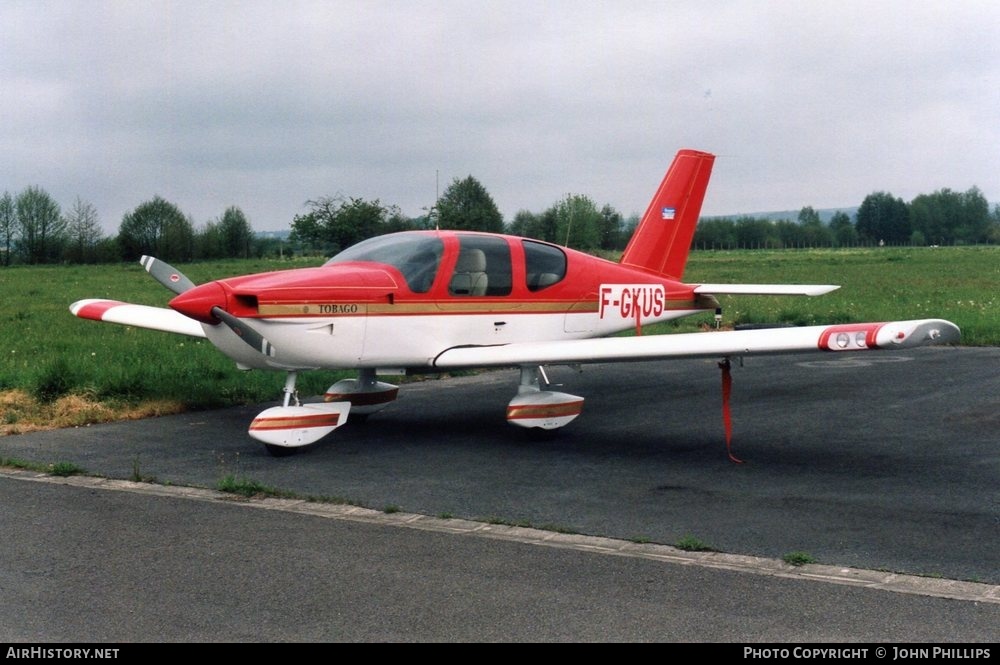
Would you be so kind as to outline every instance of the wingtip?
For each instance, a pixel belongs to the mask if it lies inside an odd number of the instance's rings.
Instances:
[[[74,302],[69,308],[71,313],[75,316],[86,319],[98,321],[102,321],[105,313],[110,309],[125,304],[120,301],[101,299],[85,299]]]
[[[931,343],[938,344],[958,344],[961,339],[961,329],[955,324],[946,320],[932,320],[927,333],[927,338]]]

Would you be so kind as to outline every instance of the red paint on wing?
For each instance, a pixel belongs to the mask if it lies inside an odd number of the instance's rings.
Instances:
[[[821,333],[818,342],[818,348],[822,350],[842,350],[862,348],[857,342],[856,333],[864,333],[864,347],[871,349],[877,348],[876,339],[878,332],[886,323],[866,323],[864,324],[848,324],[829,326]],[[844,346],[837,344],[837,336],[842,333],[848,335]]]
[[[75,313],[77,317],[98,321],[102,321],[106,312],[112,308],[128,304],[120,301],[106,300],[102,300],[86,304]]]

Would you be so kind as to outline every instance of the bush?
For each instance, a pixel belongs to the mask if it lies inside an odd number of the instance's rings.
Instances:
[[[36,378],[32,393],[37,399],[44,402],[53,401],[69,393],[76,384],[76,379],[65,358],[59,357],[48,364]]]

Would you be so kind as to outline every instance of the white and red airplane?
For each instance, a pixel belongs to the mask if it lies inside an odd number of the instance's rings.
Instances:
[[[377,375],[489,367],[520,367],[520,386],[506,408],[509,423],[546,430],[561,428],[581,414],[583,398],[550,389],[544,366],[713,356],[722,360],[724,403],[728,394],[730,357],[816,351],[838,352],[901,349],[960,340],[959,328],[948,321],[933,319],[892,322],[622,337],[607,337],[616,332],[718,309],[717,294],[821,295],[839,287],[828,285],[688,284],[681,281],[715,156],[686,149],[678,153],[618,263],[545,242],[505,235],[447,230],[402,232],[371,238],[337,254],[323,266],[229,278],[197,286],[172,267],[152,257],[141,258],[147,272],[177,294],[166,309],[97,299],[76,301],[70,309],[78,317],[206,338],[241,368],[287,371],[283,405],[262,411],[250,425],[249,434],[278,456],[313,443],[347,421],[348,414],[367,416],[396,399],[398,387],[378,380]],[[355,369],[359,378],[342,380],[330,387],[323,403],[300,404],[295,393],[296,372],[315,369]]]

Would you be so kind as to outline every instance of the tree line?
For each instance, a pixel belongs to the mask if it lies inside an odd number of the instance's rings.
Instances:
[[[586,195],[570,194],[539,214],[521,209],[508,224],[485,187],[471,175],[463,179],[455,179],[446,189],[436,204],[424,216],[413,218],[404,217],[398,207],[349,197],[326,197],[305,203],[309,211],[295,217],[292,222],[290,240],[294,246],[304,251],[331,255],[361,240],[388,232],[416,229],[448,229],[506,233],[534,238],[589,251],[599,249],[622,250],[637,222],[635,216],[626,221],[610,204],[599,207]]]
[[[924,246],[931,245],[1000,244],[1000,205],[990,211],[988,202],[976,186],[964,192],[942,189],[930,194],[921,194],[908,203],[886,192],[876,192],[866,196],[853,219],[844,212],[835,213],[827,225],[822,222],[817,211],[808,206],[801,209],[795,222],[787,219],[775,221],[748,216],[701,220],[693,239],[693,247],[703,249],[833,247],[896,245]]]
[[[94,205],[78,197],[66,212],[44,189],[32,185],[15,196],[6,191],[0,199],[0,264],[129,262],[146,253],[171,261],[259,256],[276,251],[274,242],[257,238],[243,210],[234,205],[200,228],[174,204],[157,195],[124,215],[116,235],[105,236]],[[599,206],[586,195],[570,194],[540,212],[521,210],[507,223],[486,188],[471,176],[453,181],[433,207],[420,217],[405,217],[397,206],[345,196],[319,198],[305,202],[306,211],[291,220],[290,251],[328,256],[370,237],[396,231],[439,228],[495,232],[531,237],[587,251],[623,249],[639,220],[634,214],[627,219],[609,204]],[[946,189],[918,196],[909,203],[882,191],[867,195],[853,218],[840,211],[826,224],[810,205],[801,209],[796,220],[773,220],[751,217],[701,219],[695,233],[692,246],[702,249],[826,247],[866,245],[936,245],[1000,243],[1000,205],[991,210],[981,191],[976,186],[962,193]]]
[[[105,236],[95,206],[79,197],[65,213],[56,201],[42,188],[32,185],[14,196],[7,192],[0,198],[0,265],[52,263],[103,263],[137,259],[145,253],[173,261],[189,261],[194,259],[243,258],[259,253],[261,241],[257,240],[248,220],[240,208],[231,206],[218,218],[197,229],[192,218],[184,215],[176,205],[157,196],[124,215],[118,233],[112,236]]]

